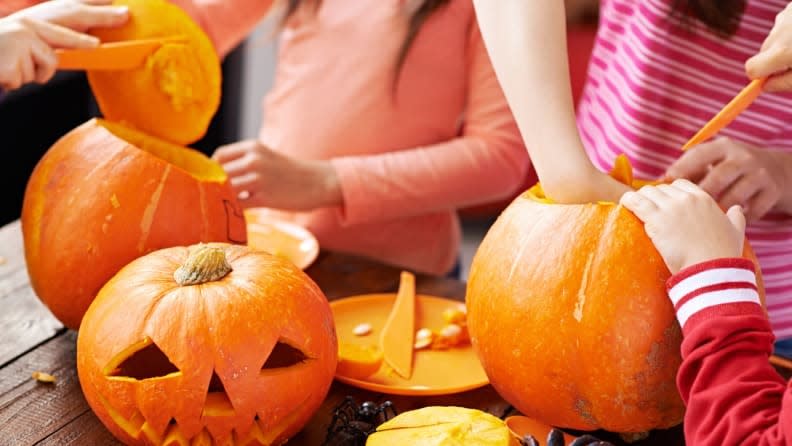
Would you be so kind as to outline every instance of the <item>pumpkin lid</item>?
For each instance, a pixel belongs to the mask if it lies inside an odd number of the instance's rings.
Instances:
[[[210,39],[185,11],[165,0],[116,0],[113,4],[129,6],[130,20],[123,27],[97,29],[90,32],[104,42],[169,37],[180,37],[173,41],[167,41],[139,68],[126,71],[91,71],[87,73],[89,82],[98,104],[106,120],[122,124],[173,143],[187,145],[203,137],[220,104],[222,72],[219,57]]]

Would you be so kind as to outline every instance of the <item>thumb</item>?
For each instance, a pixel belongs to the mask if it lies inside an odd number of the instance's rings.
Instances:
[[[779,45],[772,45],[767,49],[760,52],[747,60],[745,67],[746,73],[749,78],[754,79],[770,76],[777,73],[785,71],[790,68],[790,63],[792,54],[783,46]]]
[[[92,48],[98,46],[100,40],[93,36],[77,32],[65,27],[60,26],[53,23],[27,18],[22,18],[23,23],[36,33],[39,38],[53,49],[60,48]]]
[[[763,88],[765,91],[772,92],[785,92],[792,91],[792,71],[789,70],[784,72],[771,76],[766,83]]]
[[[742,242],[744,238],[745,229],[746,223],[745,217],[743,213],[742,207],[738,205],[733,205],[728,209],[727,213],[727,217],[738,233]]]

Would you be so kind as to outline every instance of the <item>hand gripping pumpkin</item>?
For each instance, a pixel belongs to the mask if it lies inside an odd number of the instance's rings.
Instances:
[[[68,328],[77,329],[83,314],[102,285],[124,265],[139,256],[160,248],[212,241],[246,243],[246,233],[244,217],[225,174],[219,165],[199,152],[180,146],[202,136],[217,107],[220,93],[219,62],[209,40],[184,12],[163,0],[126,0],[120,3],[129,5],[131,19],[127,25],[102,34],[104,41],[178,35],[182,43],[166,44],[150,57],[145,67],[127,72],[89,73],[90,83],[108,120],[92,120],[71,131],[54,144],[39,162],[28,181],[21,217],[27,267],[35,293]]]
[[[79,378],[86,399],[97,416],[114,435],[128,445],[259,445],[282,444],[305,424],[324,399],[332,381],[337,362],[337,343],[331,310],[323,293],[307,275],[288,261],[238,245],[210,244],[162,249],[139,258],[123,268],[104,286],[90,307],[78,332],[77,363]]]
[[[541,188],[536,186],[513,201],[490,228],[473,258],[467,291],[468,327],[472,342],[494,389],[522,413],[554,426],[585,430],[603,429],[626,434],[673,426],[682,422],[684,407],[675,384],[680,358],[681,331],[664,285],[671,275],[635,215],[618,205],[605,203],[577,205],[554,204],[542,195]],[[628,165],[621,158],[613,175],[628,182],[633,178]],[[746,242],[745,255],[756,261]]]

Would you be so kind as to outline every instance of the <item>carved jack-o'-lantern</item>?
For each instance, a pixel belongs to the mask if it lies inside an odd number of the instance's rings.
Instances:
[[[125,267],[104,286],[84,317],[77,343],[78,372],[84,394],[94,412],[115,436],[130,445],[259,445],[280,444],[297,432],[322,402],[332,381],[337,362],[337,343],[331,311],[323,293],[307,275],[287,261],[246,247],[226,244],[213,244],[163,249],[139,258]]]

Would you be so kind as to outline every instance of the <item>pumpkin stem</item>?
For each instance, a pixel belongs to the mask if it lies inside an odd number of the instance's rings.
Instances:
[[[224,249],[205,245],[200,245],[191,251],[186,260],[174,273],[173,277],[180,286],[185,286],[205,283],[219,280],[232,271],[232,267],[227,260]]]

